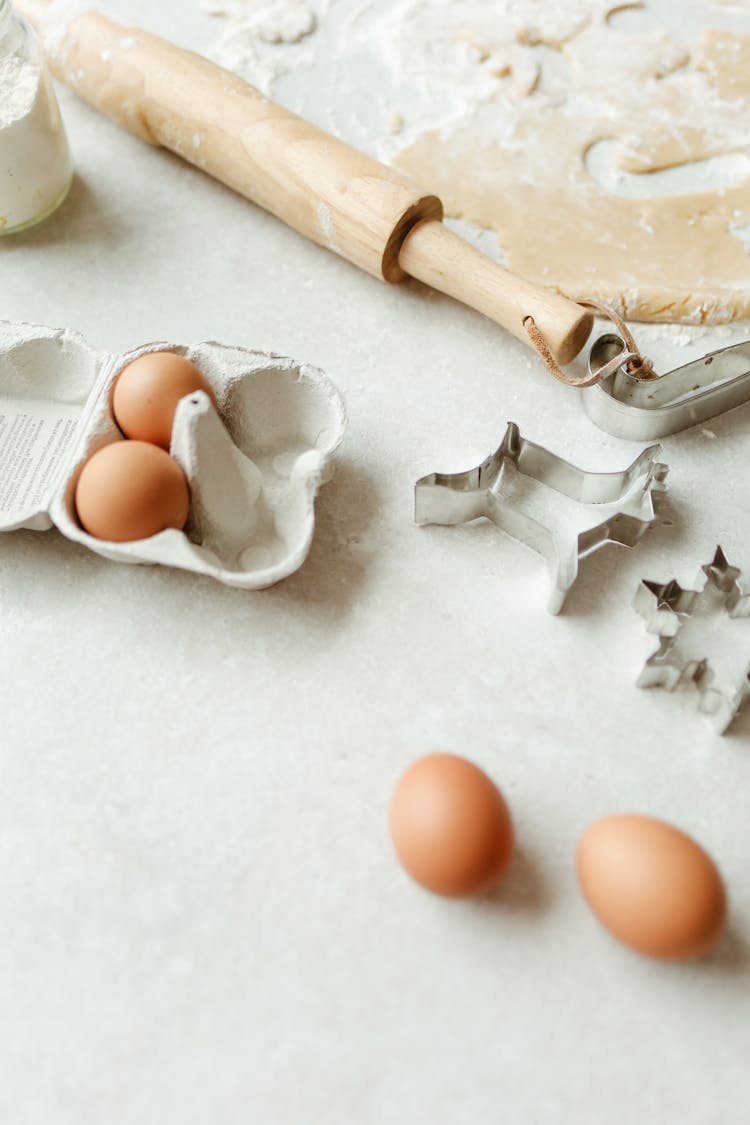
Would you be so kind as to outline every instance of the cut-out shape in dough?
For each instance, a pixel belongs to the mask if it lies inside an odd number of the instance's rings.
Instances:
[[[585,154],[585,164],[589,174],[607,194],[637,199],[686,195],[684,176],[679,166],[670,166],[652,171],[634,173],[622,168],[622,149],[618,141],[609,139],[596,142]],[[697,191],[716,193],[750,179],[750,152],[744,153],[727,153],[692,162],[690,172],[690,186],[686,192],[693,195]]]

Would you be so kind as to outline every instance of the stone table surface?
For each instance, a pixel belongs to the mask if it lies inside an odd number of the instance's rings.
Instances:
[[[578,394],[553,382],[520,344],[479,316],[417,285],[388,288],[310,243],[170,155],[146,146],[60,91],[78,174],[66,205],[45,225],[0,244],[1,316],[77,329],[98,346],[117,352],[155,338],[185,343],[209,338],[288,354],[322,366],[346,397],[351,420],[334,478],[318,498],[315,543],[302,570],[276,587],[251,595],[178,570],[112,564],[50,532],[20,531],[0,537],[0,1043],[0,1121],[12,1125],[625,1125],[635,1122],[738,1125],[748,1120],[750,1029],[750,716],[721,739],[697,712],[695,694],[639,691],[634,680],[654,644],[630,604],[641,577],[691,583],[718,543],[750,579],[747,407],[664,441],[672,488],[659,522],[634,551],[610,548],[586,561],[561,617],[547,615],[545,564],[490,525],[419,529],[412,522],[413,482],[427,471],[469,469],[493,449],[511,418],[527,436],[588,468],[621,469],[641,448],[602,433],[584,416]],[[626,810],[661,816],[695,835],[717,859],[732,898],[730,932],[712,957],[692,966],[664,966],[631,955],[601,931],[577,892],[573,853],[582,830],[600,815]],[[414,758],[437,748],[469,756],[492,774],[511,803],[519,845],[509,874],[495,894],[474,902],[445,902],[415,888],[394,861],[385,823],[395,779]],[[190,5],[123,0],[111,7],[127,20],[201,49],[217,29]],[[743,325],[674,342],[664,330],[645,331],[649,351],[662,367],[748,334]],[[726,623],[714,649],[748,661],[750,621]]]

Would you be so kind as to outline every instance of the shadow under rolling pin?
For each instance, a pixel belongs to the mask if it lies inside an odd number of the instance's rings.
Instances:
[[[15,0],[15,6],[51,46],[47,56],[52,72],[84,100],[149,143],[165,147],[270,212],[302,234],[388,283],[412,276],[479,311],[529,344],[523,320],[532,316],[557,362],[565,365],[584,347],[593,326],[593,314],[574,302],[513,275],[442,224],[443,206],[436,196],[422,193],[410,180],[271,102],[245,81],[208,60],[142,30],[125,28],[97,11],[73,7],[66,23],[57,8],[53,27],[45,27],[47,0]]]

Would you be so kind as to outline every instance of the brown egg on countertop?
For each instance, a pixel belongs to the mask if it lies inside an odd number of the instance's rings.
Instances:
[[[641,954],[665,960],[688,960],[705,954],[715,945],[724,931],[726,916],[726,896],[720,873],[710,856],[690,837],[675,827],[654,818],[632,814],[606,816],[591,825],[580,840],[577,853],[577,869],[580,886],[589,905],[602,924],[620,941]]]
[[[187,521],[190,500],[188,483],[181,468],[164,450],[153,444],[136,441],[117,441],[100,449],[83,466],[76,485],[75,504],[79,520],[86,531],[97,538],[113,542],[125,542],[147,538],[169,528],[182,529]]]
[[[513,851],[514,835],[510,814],[503,796],[487,774],[466,759],[446,753],[435,753],[419,759],[408,768],[397,784],[390,804],[390,834],[400,862],[413,879],[428,890],[447,897],[467,897],[484,893],[497,883],[508,865]]]
[[[181,399],[197,390],[206,391],[216,408],[215,396],[207,380],[197,366],[182,356],[169,352],[151,352],[143,355],[125,367],[116,379],[113,390],[112,407],[116,422],[126,437],[158,445],[168,451],[170,447],[172,430],[177,405]]]

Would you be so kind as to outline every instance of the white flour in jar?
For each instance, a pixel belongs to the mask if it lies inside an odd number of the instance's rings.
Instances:
[[[71,160],[63,125],[51,83],[40,59],[31,57],[21,49],[0,56],[0,233],[6,233],[44,216],[58,204],[69,186],[72,174]]]
[[[26,58],[22,51],[16,51],[0,58],[0,128],[4,128],[29,112],[40,80],[39,67]]]

